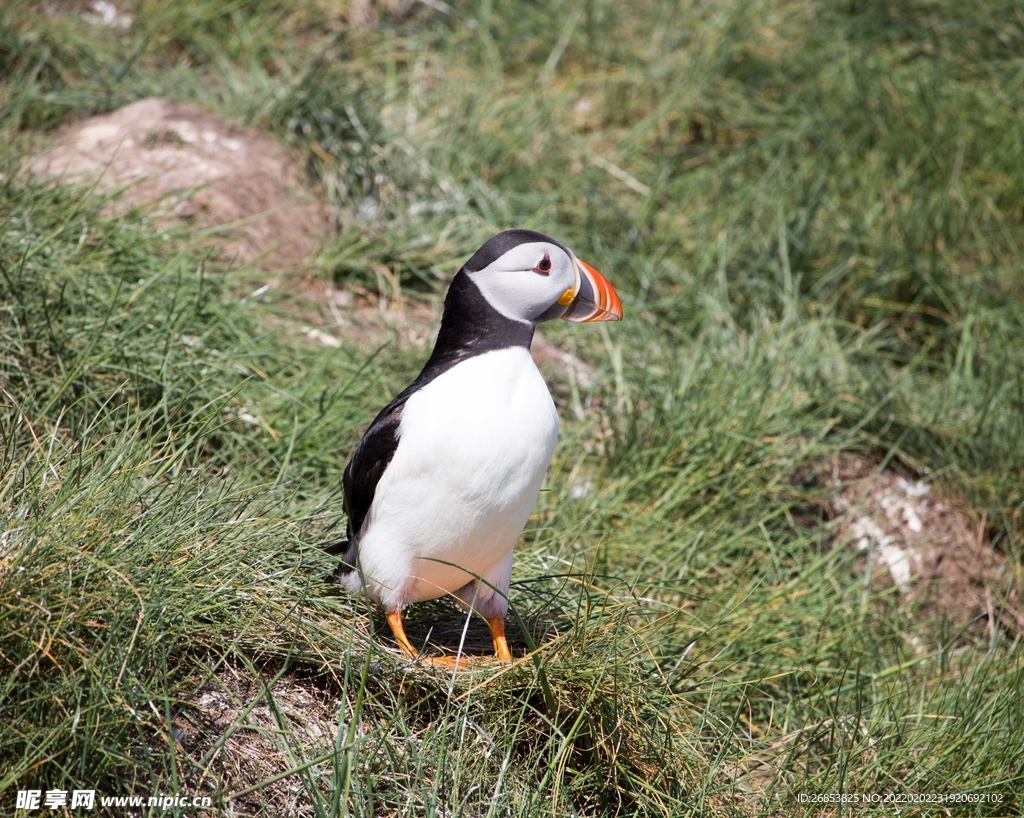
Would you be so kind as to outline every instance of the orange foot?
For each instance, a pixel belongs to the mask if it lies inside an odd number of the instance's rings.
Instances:
[[[489,664],[497,660],[511,661],[512,658],[505,635],[504,622],[502,618],[495,617],[487,619],[495,650],[495,657],[440,656],[423,658],[422,663],[428,666],[449,669],[462,669],[471,664]],[[386,618],[400,648],[407,658],[414,659],[418,657],[418,653],[409,640],[404,630],[401,612],[389,612]]]

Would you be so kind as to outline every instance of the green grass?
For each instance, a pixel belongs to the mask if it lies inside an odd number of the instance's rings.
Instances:
[[[197,793],[244,814],[365,815],[660,815],[857,814],[866,808],[800,803],[799,793],[1000,793],[1003,802],[907,806],[901,814],[1024,815],[1024,654],[1020,633],[982,620],[966,626],[914,610],[814,516],[823,489],[807,483],[808,470],[845,450],[915,470],[964,503],[1016,574],[1016,587],[991,605],[1019,607],[1024,541],[1024,120],[1024,17],[1014,2],[674,3],[478,4],[381,13],[378,27],[355,30],[331,4],[141,3],[127,33],[13,2],[0,11],[0,136],[5,142],[0,196],[0,804],[12,812],[17,789],[94,788],[105,794]],[[57,125],[153,94],[188,100],[267,129],[295,145],[343,226],[314,262],[320,276],[372,288],[384,263],[408,295],[435,304],[447,277],[491,232],[515,224],[551,232],[608,275],[624,298],[626,321],[608,328],[544,326],[545,336],[593,364],[592,387],[557,366],[548,372],[563,421],[558,452],[517,558],[511,602],[539,651],[510,672],[446,678],[406,668],[372,607],[323,584],[333,563],[319,551],[343,526],[339,474],[374,412],[416,374],[422,350],[312,347],[289,329],[287,310],[233,295],[250,272],[207,273],[208,247],[184,233],[166,236],[138,213],[111,217],[99,193],[41,186],[18,168]],[[172,727],[196,720],[198,696],[214,689],[239,700],[233,725],[179,742]],[[439,603],[410,611],[410,632],[452,649],[464,628],[456,609]],[[313,690],[335,724],[329,735],[304,727],[289,688]],[[234,740],[273,749],[279,766],[241,765]],[[486,631],[472,622],[469,643],[486,645]]]

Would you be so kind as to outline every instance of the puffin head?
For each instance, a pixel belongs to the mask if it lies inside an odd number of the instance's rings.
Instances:
[[[492,307],[507,318],[531,324],[556,318],[577,322],[621,320],[622,314],[621,301],[606,278],[590,265],[579,260],[571,250],[548,236],[531,230],[515,229],[499,233],[488,241],[467,261],[462,270],[474,283]]]

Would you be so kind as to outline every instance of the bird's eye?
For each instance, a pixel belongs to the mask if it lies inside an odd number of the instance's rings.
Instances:
[[[547,276],[551,271],[552,267],[552,263],[549,255],[545,253],[540,261],[534,266],[533,270]]]

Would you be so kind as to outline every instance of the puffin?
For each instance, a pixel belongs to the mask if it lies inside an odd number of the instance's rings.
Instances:
[[[343,472],[344,507],[347,517],[347,538],[325,549],[342,558],[333,579],[353,594],[365,594],[381,605],[401,652],[409,659],[420,659],[403,626],[402,611],[413,603],[449,595],[488,622],[496,659],[512,660],[505,633],[514,546],[534,506],[556,444],[559,422],[554,402],[529,350],[538,323],[558,318],[573,322],[619,321],[623,317],[620,299],[608,280],[559,241],[530,229],[511,229],[493,236],[457,271],[447,292],[435,345],[419,376],[376,415]],[[433,666],[459,668],[460,657],[440,656],[425,660]]]

